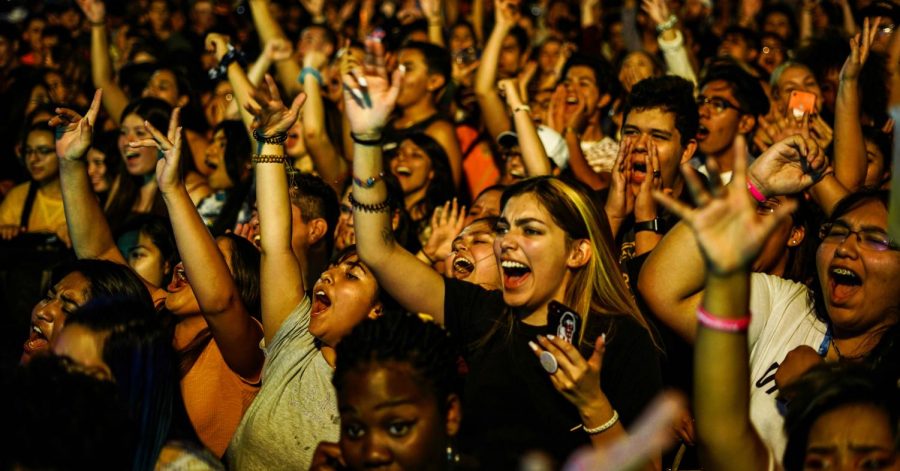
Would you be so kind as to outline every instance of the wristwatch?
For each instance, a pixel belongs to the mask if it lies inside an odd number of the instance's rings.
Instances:
[[[661,218],[658,217],[651,220],[640,222],[636,222],[634,226],[634,232],[636,233],[644,231],[651,231],[660,234],[664,234],[664,226],[663,222]]]

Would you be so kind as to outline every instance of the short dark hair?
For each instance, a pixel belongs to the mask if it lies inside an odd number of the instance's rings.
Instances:
[[[735,98],[744,112],[758,117],[766,115],[769,111],[770,106],[768,98],[758,78],[754,77],[734,61],[725,62],[721,61],[709,68],[699,84],[699,89],[714,81],[722,81],[728,84]]]
[[[723,39],[729,35],[735,35],[741,37],[747,44],[748,48],[758,51],[760,42],[759,34],[751,29],[737,25],[732,25],[725,29],[722,35]]]
[[[615,78],[612,65],[605,59],[600,57],[596,57],[575,53],[566,62],[560,75],[561,79],[565,78],[571,68],[578,66],[586,67],[592,70],[595,76],[597,86],[601,94],[610,94],[613,99],[619,95],[618,82]]]
[[[526,30],[520,26],[516,25],[509,31],[508,35],[513,36],[514,40],[515,39],[520,51],[523,55],[528,49],[530,44],[530,39],[528,34]]]
[[[320,177],[292,171],[292,180],[294,185],[290,192],[292,203],[300,208],[302,221],[307,222],[319,218],[324,219],[327,224],[326,235],[324,239],[326,253],[330,254],[333,249],[334,239],[333,235],[340,213],[339,202],[336,191]]]
[[[439,89],[434,92],[435,96],[439,95],[440,91],[450,84],[452,75],[451,57],[447,49],[435,45],[431,43],[416,41],[407,41],[401,46],[400,50],[414,50],[421,53],[429,74],[434,74],[439,75],[444,78],[444,83]]]
[[[691,140],[695,139],[699,125],[699,113],[693,93],[693,84],[684,78],[673,76],[650,77],[635,84],[630,94],[626,97],[623,109],[623,124],[627,121],[628,114],[635,110],[646,110],[658,108],[675,114],[675,125],[681,136],[681,145],[686,146]]]

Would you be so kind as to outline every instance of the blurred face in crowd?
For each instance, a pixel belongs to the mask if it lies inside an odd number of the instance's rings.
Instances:
[[[609,96],[601,93],[594,70],[586,66],[577,65],[569,68],[564,79],[564,83],[567,92],[566,101],[566,116],[570,115],[576,112],[580,100],[585,100],[585,112],[588,117],[593,116],[598,110],[608,102]]]
[[[896,322],[900,298],[896,295],[900,290],[900,253],[895,244],[886,247],[882,244],[873,244],[873,240],[882,241],[889,240],[887,233],[887,208],[878,200],[868,198],[838,218],[831,228],[831,234],[847,234],[847,237],[837,236],[825,237],[820,245],[816,255],[818,275],[829,318],[837,334],[850,334],[857,335],[874,331]],[[849,234],[848,231],[866,231],[862,234]]]
[[[154,31],[159,31],[168,30],[170,26],[169,23],[171,16],[167,3],[163,0],[151,0],[148,11],[147,17],[151,26]]]
[[[790,20],[787,16],[780,12],[772,12],[765,17],[762,27],[762,32],[775,34],[786,40],[791,36],[792,32]]]
[[[23,34],[23,39],[28,43],[32,50],[41,51],[43,50],[43,43],[42,41],[44,28],[46,27],[46,23],[42,18],[36,17],[30,20]]]
[[[867,168],[864,182],[864,186],[869,187],[876,188],[880,187],[888,181],[891,173],[890,169],[886,167],[886,160],[880,148],[872,141],[866,138],[865,144],[867,163]]]
[[[118,142],[120,152],[124,160],[126,169],[130,175],[145,175],[155,172],[157,160],[157,148],[143,147],[133,148],[128,145],[130,142],[153,138],[145,128],[143,118],[136,114],[130,114],[124,118],[120,127],[120,136]]]
[[[298,119],[288,131],[287,135],[287,139],[285,143],[285,150],[288,155],[294,158],[296,158],[307,155],[308,152],[305,146],[305,139],[303,133],[302,121],[298,116]]]
[[[718,55],[730,57],[737,60],[748,63],[752,62],[757,57],[757,51],[749,44],[744,36],[740,34],[732,32],[725,35],[718,49]]]
[[[888,413],[883,409],[870,404],[848,404],[824,413],[815,420],[809,432],[804,463],[804,470],[813,470],[834,469],[859,471],[870,470],[899,471],[900,467],[895,438],[896,424],[892,424]]]
[[[401,89],[397,101],[397,105],[402,108],[411,106],[425,99],[431,99],[430,94],[438,90],[443,84],[443,77],[429,72],[424,56],[419,50],[411,49],[401,49],[398,58],[399,65],[405,68],[401,84]]]
[[[562,43],[555,39],[549,39],[541,46],[538,58],[538,62],[539,70],[543,73],[549,73],[553,72],[562,52]]]
[[[716,80],[708,83],[702,88],[698,97],[699,126],[697,139],[700,150],[707,156],[718,157],[724,152],[732,148],[736,136],[740,133],[746,133],[753,129],[755,118],[740,111],[740,105],[733,93],[732,87],[729,83],[722,80]]]
[[[195,2],[191,10],[191,22],[192,26],[195,30],[204,32],[209,30],[215,25],[215,17],[214,13],[213,2],[206,0],[200,0]]]
[[[514,36],[510,34],[503,39],[502,43],[500,56],[498,62],[497,74],[499,79],[506,78],[514,78],[522,67],[526,58],[523,51],[520,48]]]
[[[210,126],[215,127],[222,121],[229,117],[230,113],[238,111],[234,99],[234,90],[230,83],[226,80],[221,80],[215,86],[212,94],[204,109],[205,115]]]
[[[494,189],[496,190],[484,191],[478,196],[471,206],[467,214],[465,222],[467,226],[471,224],[478,219],[488,217],[495,217],[500,215],[500,201],[502,194],[502,189]]]
[[[205,158],[206,165],[213,170],[208,179],[208,183],[213,190],[223,190],[232,188],[235,184],[228,174],[225,163],[225,152],[227,144],[227,137],[223,128],[215,132],[212,142],[206,149]]]
[[[91,182],[92,188],[95,193],[103,193],[109,190],[110,186],[110,182],[107,176],[106,155],[95,148],[91,148],[87,154],[88,174]]]
[[[33,308],[31,316],[31,329],[29,337],[24,344],[24,350],[22,358],[24,364],[34,356],[49,351],[51,346],[55,342],[65,323],[67,316],[71,314],[90,299],[90,280],[79,272],[72,272],[65,276],[49,290],[45,298]]]
[[[457,53],[471,47],[476,47],[476,38],[472,35],[472,31],[465,25],[457,25],[452,29],[449,41],[449,50],[452,54]]]
[[[381,306],[377,298],[378,292],[378,284],[373,274],[359,259],[356,253],[351,253],[324,271],[313,287],[313,303],[310,316],[309,332],[329,346],[335,346],[360,322],[367,317],[377,317],[381,311]]]
[[[500,289],[501,280],[496,258],[493,251],[494,233],[494,227],[487,221],[477,219],[474,223],[468,224],[452,243],[450,275],[454,278],[478,285],[490,290]]]
[[[68,85],[62,75],[56,72],[45,73],[44,80],[47,85],[50,98],[55,103],[65,103],[69,102],[70,92]]]
[[[12,62],[16,56],[15,43],[10,41],[4,36],[0,36],[0,69],[8,67]]]
[[[51,103],[49,91],[47,89],[42,83],[34,86],[31,91],[29,101],[25,111],[26,116],[30,114],[41,105],[47,104]]]
[[[459,398],[454,395],[449,398],[438,398],[417,371],[407,362],[388,361],[369,364],[366,368],[357,368],[344,373],[342,390],[338,393],[338,404],[341,417],[340,447],[342,456],[350,470],[377,469],[436,471],[445,468],[448,441],[457,432],[461,415]]]
[[[656,71],[653,62],[644,51],[635,51],[628,54],[623,62],[619,71],[618,78],[621,83],[627,87],[629,92],[631,87],[638,82],[644,79],[652,77],[656,75]]]
[[[801,226],[794,226],[792,218],[786,218],[780,222],[767,240],[752,266],[753,272],[765,273],[778,276],[784,276],[791,248],[799,247],[806,234],[805,228]],[[757,213],[763,216],[770,217],[777,208],[787,202],[788,198],[784,196],[771,197],[764,203],[758,204]]]
[[[304,29],[301,34],[297,49],[301,58],[310,50],[315,50],[322,51],[326,56],[330,56],[334,51],[335,44],[331,43],[324,28],[317,26],[311,26]]]
[[[680,180],[678,169],[679,165],[690,160],[696,148],[696,141],[691,140],[686,147],[681,144],[681,134],[675,125],[676,119],[675,113],[657,107],[649,109],[633,109],[625,118],[622,134],[624,139],[633,139],[633,146],[631,151],[632,165],[632,191],[637,194],[643,179],[653,177],[647,174],[647,160],[649,156],[649,146],[652,141],[656,145],[659,161],[663,188],[673,188]]]
[[[164,286],[166,276],[170,271],[169,263],[151,237],[145,231],[134,230],[121,235],[117,244],[126,256],[128,265],[140,276],[155,286]]]
[[[531,107],[533,120],[536,124],[542,124],[547,122],[547,113],[548,113],[554,90],[551,88],[540,90],[529,96],[529,106]]]
[[[396,154],[391,160],[389,165],[391,172],[398,179],[405,196],[418,195],[424,196],[431,181],[435,177],[430,157],[423,150],[410,140],[405,140],[401,144]]]
[[[26,144],[23,150],[23,154],[26,167],[33,180],[41,184],[50,182],[58,178],[59,172],[58,159],[56,153],[54,136],[51,132],[43,130],[36,130],[30,132],[26,140]]]
[[[507,186],[519,181],[523,180],[528,177],[520,149],[517,145],[512,147],[501,150],[504,163],[504,168],[500,183]]]
[[[761,40],[761,50],[757,60],[757,64],[770,74],[780,65],[785,61],[785,48],[780,37],[767,36],[763,36]]]
[[[797,64],[784,69],[773,89],[773,96],[780,105],[780,108],[783,114],[788,106],[790,98],[791,92],[796,91],[802,91],[811,93],[816,96],[816,112],[821,111],[822,105],[822,91],[815,77],[810,69],[803,65]]]
[[[340,215],[336,225],[334,237],[335,237],[335,251],[340,251],[347,247],[356,243],[354,223],[352,206],[349,199],[352,187],[348,187],[343,193],[340,202]]]
[[[173,107],[184,106],[188,101],[188,97],[180,93],[176,76],[171,70],[165,69],[160,69],[153,73],[142,94],[143,97],[153,97],[165,101]]]

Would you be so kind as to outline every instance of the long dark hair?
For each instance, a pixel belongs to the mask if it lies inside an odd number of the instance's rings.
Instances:
[[[132,470],[152,470],[165,443],[170,439],[173,425],[180,422],[175,416],[181,409],[176,404],[180,399],[179,379],[175,366],[176,355],[172,344],[173,332],[171,325],[167,327],[152,307],[131,298],[102,297],[93,299],[70,316],[66,325],[80,325],[96,333],[106,334],[102,354],[103,360],[108,366],[121,396],[132,416],[138,423],[142,434],[135,454]]]
[[[51,285],[55,285],[66,276],[75,272],[79,273],[88,279],[90,285],[88,290],[91,299],[102,297],[115,297],[133,299],[152,308],[153,302],[148,290],[139,277],[127,266],[104,260],[94,259],[79,259],[58,266],[53,269],[51,276]]]
[[[243,205],[247,199],[253,183],[252,173],[246,170],[249,163],[252,150],[250,140],[244,126],[240,121],[226,120],[217,125],[214,132],[223,131],[226,137],[226,142],[223,160],[228,176],[235,185],[226,191],[226,200],[219,214],[216,218],[211,228],[211,232],[214,236],[218,236],[233,228]]]
[[[434,177],[428,185],[425,196],[419,204],[422,205],[424,220],[428,220],[435,208],[439,207],[456,196],[456,191],[452,176],[451,166],[445,150],[436,140],[426,134],[419,132],[415,132],[404,136],[403,140],[409,140],[423,151],[430,161]]]

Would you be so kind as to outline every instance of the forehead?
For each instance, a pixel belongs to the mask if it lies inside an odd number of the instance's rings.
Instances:
[[[44,130],[34,130],[29,132],[27,140],[29,144],[35,143],[36,144],[43,144],[47,142],[51,142],[55,139],[51,132]]]
[[[851,226],[868,226],[881,228],[886,230],[888,214],[887,208],[879,201],[870,199],[858,204],[851,209],[835,219]]]
[[[815,79],[815,78],[809,69],[804,66],[798,65],[794,65],[784,70],[778,82],[782,83],[790,81],[801,82],[811,79]]]
[[[502,209],[501,217],[507,219],[508,222],[512,223],[514,219],[523,218],[534,218],[549,224],[552,220],[549,213],[546,209],[541,201],[532,193],[524,193],[512,197],[508,200]]]
[[[158,70],[151,76],[151,81],[166,81],[175,82],[175,76],[173,72],[166,69]]]
[[[582,65],[575,65],[577,66],[570,67],[566,75],[566,79],[572,79],[576,80],[587,79],[591,81],[596,83],[596,76],[594,72],[590,67]]]
[[[424,63],[424,56],[421,51],[415,49],[411,49],[407,48],[400,51],[398,58],[401,63]]]
[[[414,380],[414,373],[412,367],[406,362],[390,361],[386,362],[372,363],[348,370],[344,375],[344,382],[345,386],[339,395],[340,402],[350,406],[368,404],[374,407],[381,403],[392,402],[401,399],[415,401],[420,400],[429,393],[421,387],[423,382]]]
[[[86,276],[79,272],[71,272],[61,279],[54,287],[58,291],[71,290],[85,298],[88,298],[88,291],[90,287],[90,282]]]
[[[721,97],[734,98],[733,89],[730,83],[723,80],[715,80],[705,84],[700,93],[705,96],[717,96]]]
[[[674,112],[668,111],[661,108],[650,108],[648,109],[636,109],[629,112],[625,121],[624,126],[631,126],[636,127],[642,130],[649,130],[654,129],[669,132],[677,132],[675,125],[676,117]]]
[[[634,52],[629,54],[623,62],[623,64],[630,64],[628,65],[637,64],[651,64],[650,59],[641,52]]]

